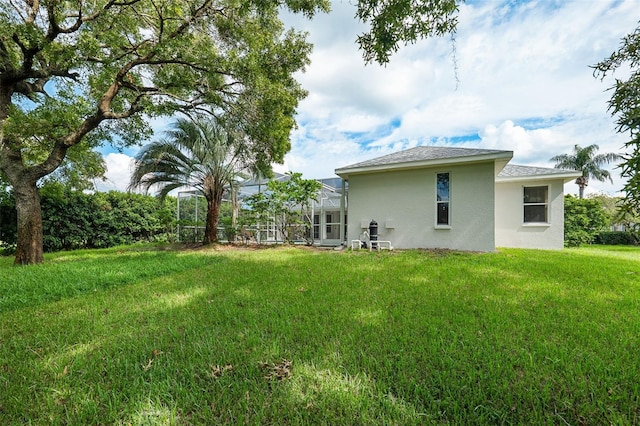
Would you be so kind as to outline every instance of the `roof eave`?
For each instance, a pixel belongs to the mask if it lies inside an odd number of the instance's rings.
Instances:
[[[408,170],[460,164],[466,164],[487,162],[507,159],[507,163],[513,156],[513,152],[509,151],[504,151],[498,153],[460,157],[455,157],[434,159],[417,161],[367,166],[351,168],[343,168],[335,169],[335,173],[339,176],[346,179],[350,175],[362,174],[380,172]]]
[[[574,180],[583,174],[579,172],[570,172],[568,173],[542,174],[538,175],[531,175],[521,176],[511,177],[513,176],[499,177],[501,176],[496,177],[496,183],[505,183],[526,181],[537,180],[557,180],[562,179],[565,184],[573,180]]]

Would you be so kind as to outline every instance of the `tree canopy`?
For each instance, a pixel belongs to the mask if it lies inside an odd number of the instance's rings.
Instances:
[[[617,129],[619,133],[628,133],[630,138],[625,144],[627,151],[623,156],[623,160],[621,164],[621,176],[627,179],[623,189],[626,194],[624,202],[625,208],[630,211],[640,212],[640,26],[623,38],[620,48],[607,58],[593,66],[595,76],[603,79],[619,70],[626,72],[628,69],[628,79],[616,78],[615,83],[611,88],[613,93],[609,101],[609,111],[616,117]]]
[[[12,0],[0,6],[0,118],[2,122],[2,158],[9,157],[9,151],[19,149],[32,174],[44,175],[59,164],[58,160],[70,147],[80,143],[92,145],[109,142],[122,146],[138,143],[151,132],[145,117],[171,114],[177,111],[204,110],[212,113],[243,109],[247,130],[269,141],[264,153],[279,161],[288,148],[288,131],[293,125],[292,112],[305,93],[291,75],[306,65],[311,47],[304,39],[304,35],[291,31],[285,33],[277,14],[280,2],[159,1],[143,0],[114,1],[106,0],[92,2],[51,0],[46,2]],[[320,1],[292,2],[294,8],[312,15],[327,6]]]
[[[414,43],[420,39],[431,36],[442,36],[455,33],[457,23],[458,4],[465,0],[396,0],[384,2],[373,0],[358,0],[356,16],[363,22],[369,25],[369,30],[358,36],[357,41],[366,62],[376,62],[383,65],[389,62],[390,56],[398,50],[401,44]]]

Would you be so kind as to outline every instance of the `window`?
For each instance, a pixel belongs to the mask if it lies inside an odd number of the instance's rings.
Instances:
[[[436,226],[450,226],[450,177],[449,173],[437,173],[436,178]]]
[[[548,186],[537,186],[535,187],[524,187],[524,223],[548,223]]]

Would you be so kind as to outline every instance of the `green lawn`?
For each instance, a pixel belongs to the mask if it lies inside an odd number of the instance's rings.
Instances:
[[[0,424],[147,424],[500,424],[640,424],[640,248],[575,248],[558,252],[510,249],[488,254],[406,251],[376,253],[320,251],[296,248],[176,251],[140,247],[49,254],[43,266],[11,267],[12,258],[0,258]]]

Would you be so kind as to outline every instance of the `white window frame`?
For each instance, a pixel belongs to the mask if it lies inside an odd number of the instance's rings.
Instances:
[[[549,185],[528,185],[522,187],[522,211],[521,215],[523,226],[548,226],[550,223],[550,204],[549,199],[550,189]],[[526,221],[526,206],[545,206],[545,221]],[[546,188],[546,198],[544,202],[526,202],[526,190],[529,188]]]
[[[450,171],[440,171],[435,173],[435,216],[434,220],[435,224],[435,228],[440,229],[451,229],[451,220],[452,202],[451,179],[452,175]],[[438,201],[438,176],[444,174],[448,175],[448,201]],[[440,204],[448,204],[447,219],[447,224],[438,223],[438,209]]]

